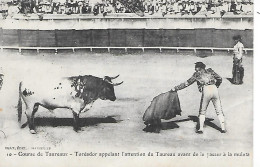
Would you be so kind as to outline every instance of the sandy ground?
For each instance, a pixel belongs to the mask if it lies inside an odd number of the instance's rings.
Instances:
[[[243,85],[232,85],[228,80],[231,76],[232,56],[224,52],[215,54],[211,56],[202,58],[195,55],[191,52],[171,53],[160,53],[152,52],[126,54],[114,53],[92,53],[81,51],[74,53],[60,53],[56,56],[52,53],[40,53],[28,52],[21,55],[14,51],[4,51],[0,57],[0,65],[4,71],[5,75],[3,88],[0,92],[0,129],[5,133],[6,139],[0,130],[0,164],[12,166],[22,163],[28,166],[35,164],[39,166],[55,162],[60,166],[81,166],[87,160],[89,165],[123,166],[124,162],[126,166],[133,164],[137,166],[157,166],[161,165],[174,166],[222,166],[251,166],[252,162],[253,112],[253,57],[249,54],[244,58],[245,76]],[[91,110],[80,115],[83,131],[77,133],[72,130],[72,111],[57,109],[52,113],[45,109],[40,108],[36,115],[37,134],[33,135],[29,133],[28,127],[20,129],[17,122],[17,113],[16,108],[18,97],[18,84],[20,80],[37,79],[44,77],[53,78],[63,76],[90,74],[100,77],[107,75],[114,76],[119,74],[118,83],[121,79],[125,83],[115,88],[117,98],[116,102],[97,100]],[[207,113],[207,121],[204,134],[200,135],[195,133],[196,122],[191,119],[198,115],[199,104],[201,95],[198,90],[196,84],[178,92],[182,110],[182,115],[167,121],[163,121],[163,129],[160,134],[143,132],[144,125],[142,119],[144,112],[149,105],[154,96],[167,91],[190,77],[194,71],[194,63],[198,61],[203,61],[207,66],[212,68],[225,79],[219,89],[226,119],[227,133],[223,134],[218,131],[219,123],[212,104],[210,104]],[[95,151],[100,152],[157,152],[209,152],[250,152],[250,158],[234,157],[228,159],[215,157],[210,159],[203,157],[198,158],[186,157],[177,157],[173,158],[165,157],[123,157],[119,158],[111,157],[101,159],[88,157],[52,158],[42,157],[40,165],[35,157],[18,157],[15,160],[5,155],[9,152],[15,153],[19,150],[6,150],[6,146],[25,146],[28,153],[33,146],[51,147],[52,151],[64,151],[73,152],[78,150],[85,152]]]

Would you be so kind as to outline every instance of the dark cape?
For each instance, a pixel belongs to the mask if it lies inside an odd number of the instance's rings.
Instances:
[[[152,121],[158,119],[163,119],[168,120],[172,118],[176,117],[176,115],[181,115],[181,109],[179,100],[177,92],[169,91],[170,92],[163,93],[153,98],[153,99],[150,106],[147,108],[143,116],[143,121],[144,119],[146,125],[147,124],[154,122]]]

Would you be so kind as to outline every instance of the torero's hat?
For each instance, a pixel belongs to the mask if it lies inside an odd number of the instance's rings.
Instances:
[[[202,62],[196,62],[195,64],[195,68],[198,67],[205,69],[206,65]]]
[[[237,40],[241,41],[242,39],[240,35],[235,35],[237,36],[233,36],[233,40]]]

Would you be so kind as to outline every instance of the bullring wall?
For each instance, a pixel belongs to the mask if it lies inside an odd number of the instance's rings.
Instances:
[[[211,28],[187,29],[97,29],[77,30],[73,29],[69,30],[41,30],[19,29],[4,29],[0,28],[0,46],[27,47],[84,47],[88,46],[95,47],[202,47],[225,48],[230,48],[234,46],[232,38],[235,35],[241,35],[245,48],[253,48],[253,29],[238,30],[234,29],[215,29]]]

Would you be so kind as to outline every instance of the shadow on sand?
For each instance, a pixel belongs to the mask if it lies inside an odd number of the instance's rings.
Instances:
[[[217,126],[217,125],[212,122],[214,119],[210,118],[206,118],[204,125],[205,123],[205,125],[215,129],[221,132],[221,128]],[[199,129],[199,120],[197,116],[188,116],[193,122],[197,122],[196,129]]]
[[[35,118],[35,125],[38,126],[50,126],[54,127],[61,126],[73,126],[73,118]],[[79,119],[80,127],[91,126],[96,125],[102,123],[117,123],[123,121],[121,120],[117,120],[113,117],[117,117],[115,116],[110,116],[106,117],[102,117],[102,118],[97,117],[93,117],[81,118]]]
[[[226,78],[232,85],[233,83],[233,82],[232,78]]]
[[[180,127],[179,126],[177,123],[182,122],[192,121],[197,123],[196,125],[196,129],[199,129],[199,120],[197,116],[190,116],[192,115],[188,116],[188,118],[184,119],[177,120],[168,122],[162,122],[161,125],[161,130],[175,129]],[[205,123],[205,125],[215,129],[221,132],[221,128],[217,126],[217,125],[212,122],[215,119],[210,118],[206,118],[204,125]],[[154,132],[153,130],[147,128],[150,128],[148,127],[147,127],[142,130],[149,132]],[[156,133],[159,133],[157,132],[159,131],[155,132]],[[153,126],[152,128],[154,128]]]

